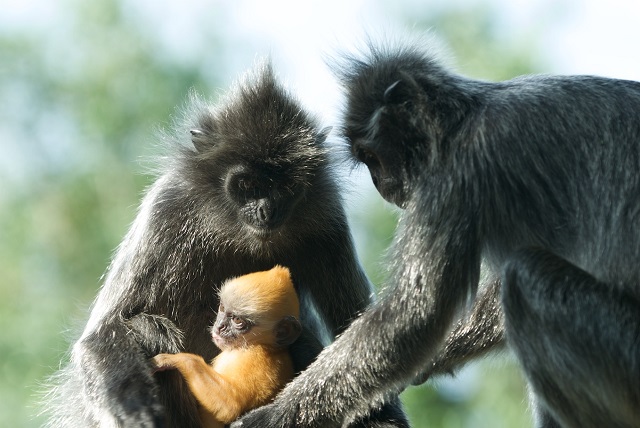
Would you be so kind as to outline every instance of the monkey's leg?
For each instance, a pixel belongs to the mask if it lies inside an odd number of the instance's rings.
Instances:
[[[544,426],[544,409],[563,427],[640,427],[640,301],[622,288],[600,282],[584,271],[548,251],[529,248],[518,253],[506,266],[504,275],[503,300],[507,340],[519,360],[539,403],[543,408],[540,426]]]
[[[500,281],[496,279],[487,284],[478,294],[469,315],[460,321],[446,339],[443,349],[434,359],[429,367],[417,376],[413,381],[414,385],[422,384],[434,375],[451,374],[457,369],[471,360],[482,356],[491,351],[502,347],[504,343],[504,317],[500,300]]]

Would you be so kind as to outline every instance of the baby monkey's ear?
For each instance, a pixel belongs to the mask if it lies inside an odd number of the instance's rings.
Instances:
[[[292,344],[300,335],[302,331],[301,323],[294,316],[284,316],[274,327],[275,344],[281,347],[286,347]]]

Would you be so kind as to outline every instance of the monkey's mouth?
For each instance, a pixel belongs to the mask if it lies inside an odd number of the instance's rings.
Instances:
[[[272,235],[274,231],[274,228],[266,226],[251,224],[247,224],[247,228],[251,233],[257,237],[261,238],[265,238],[265,239]]]
[[[246,216],[243,220],[246,228],[250,230],[252,234],[261,239],[267,239],[279,230],[284,224],[287,219],[283,216],[275,216],[275,215],[268,218],[260,218],[256,216]]]
[[[277,237],[281,235],[280,228],[266,227],[257,227],[254,225],[247,225],[247,229],[251,237],[255,239],[260,245],[265,246],[275,245],[274,242],[277,238]]]
[[[245,221],[245,225],[252,235],[259,239],[264,240],[268,240],[272,238],[281,232],[286,222],[286,218],[281,217],[279,218],[273,218],[268,221],[255,221],[255,219],[250,219],[253,221]]]
[[[402,209],[406,209],[406,199],[403,192],[402,192],[397,191],[392,193],[385,196],[383,195],[384,199]]]
[[[388,202],[394,204],[400,208],[404,209],[406,206],[406,192],[402,183],[394,180],[384,180],[379,182],[376,187],[381,196]]]

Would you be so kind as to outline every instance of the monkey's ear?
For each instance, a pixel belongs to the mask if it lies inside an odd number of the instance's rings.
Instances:
[[[333,127],[329,126],[324,128],[316,135],[316,143],[319,144],[323,143],[325,141],[332,129],[332,128]]]
[[[200,129],[192,129],[190,131],[192,138],[192,142],[197,152],[202,153],[206,148],[206,135],[204,131]]]
[[[274,333],[276,344],[281,347],[286,347],[295,342],[302,332],[302,327],[298,319],[292,316],[285,316],[278,322],[274,328]]]
[[[420,89],[419,85],[409,76],[403,76],[402,79],[397,80],[387,87],[383,95],[383,100],[385,104],[401,104],[414,98],[419,93]]]

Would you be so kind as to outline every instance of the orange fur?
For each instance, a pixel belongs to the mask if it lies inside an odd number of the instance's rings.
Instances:
[[[220,301],[238,308],[238,312],[247,313],[251,312],[268,315],[272,319],[279,319],[287,315],[299,317],[299,303],[288,269],[278,265],[270,270],[252,273],[227,281],[220,289]]]
[[[251,314],[258,322],[249,334],[253,338],[245,341],[243,346],[226,348],[208,365],[201,356],[187,353],[171,354],[160,354],[152,359],[157,370],[178,369],[185,379],[192,393],[200,405],[200,416],[203,428],[222,428],[247,411],[268,403],[293,377],[293,365],[288,349],[276,346],[271,328],[281,319],[286,316],[299,317],[299,304],[288,269],[277,266],[268,271],[252,273],[230,280],[223,285],[220,294],[220,300],[223,305],[232,307],[244,314]]]

